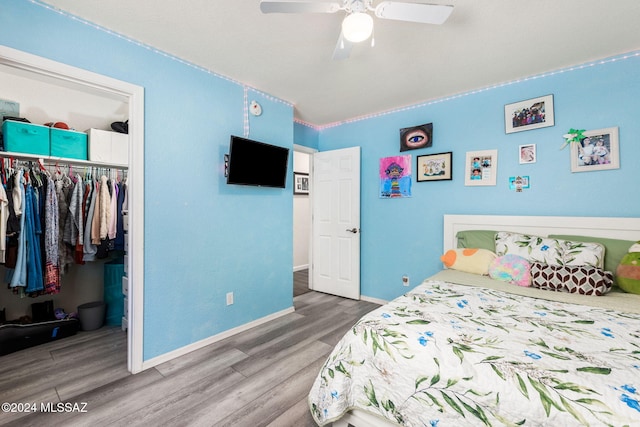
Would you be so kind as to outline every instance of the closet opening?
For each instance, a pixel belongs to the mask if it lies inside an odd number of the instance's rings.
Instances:
[[[79,311],[79,306],[100,300],[104,303],[107,270],[114,270],[115,282],[120,275],[118,290],[126,294],[126,304],[122,304],[122,315],[106,308],[104,321],[112,324],[106,327],[120,330],[126,341],[126,370],[134,374],[144,369],[143,352],[143,332],[144,260],[142,250],[144,246],[144,182],[144,89],[138,86],[6,47],[0,45],[0,75],[7,84],[3,86],[3,100],[15,101],[20,104],[20,116],[28,117],[31,122],[41,124],[50,121],[67,122],[79,131],[94,129],[110,130],[109,123],[128,120],[129,127],[126,165],[11,152],[1,152],[3,174],[10,179],[20,173],[23,180],[26,174],[32,186],[40,185],[49,179],[75,183],[80,179],[91,186],[104,181],[110,193],[118,192],[118,185],[126,185],[127,209],[126,215],[129,231],[120,235],[118,246],[96,247],[93,261],[82,260],[84,254],[70,264],[61,264],[60,292],[35,298],[21,298],[21,290],[9,285],[0,295],[0,310],[12,303],[22,307],[5,310],[13,319],[18,312],[33,315],[31,304],[53,300],[53,309],[61,307],[66,315]],[[36,307],[37,314],[52,308],[45,303]],[[42,261],[42,274],[49,274],[46,261]],[[8,268],[2,267],[0,273],[6,282]],[[82,193],[81,203],[91,203]],[[120,316],[121,320],[116,326],[113,316]],[[32,199],[35,193],[33,187],[28,197]],[[122,270],[126,277],[123,289]],[[65,333],[61,328],[56,333]]]

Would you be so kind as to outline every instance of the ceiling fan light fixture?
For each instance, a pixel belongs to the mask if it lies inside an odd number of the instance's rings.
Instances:
[[[373,29],[373,18],[366,13],[358,12],[356,13],[352,13],[346,16],[342,23],[342,32],[344,37],[349,41],[354,43],[361,42],[367,39],[371,36]]]

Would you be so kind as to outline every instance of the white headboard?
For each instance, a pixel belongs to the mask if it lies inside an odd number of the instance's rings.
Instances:
[[[528,216],[473,215],[472,215],[444,215],[444,251],[457,248],[456,234],[460,231],[469,230],[488,230],[517,232],[541,236],[546,236],[550,234],[562,234],[610,238],[635,241],[640,240],[640,218],[596,217]]]

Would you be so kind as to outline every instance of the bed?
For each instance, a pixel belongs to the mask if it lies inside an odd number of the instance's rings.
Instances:
[[[465,426],[488,425],[499,426],[640,425],[640,295],[624,293],[615,286],[603,296],[551,291],[519,286],[483,275],[445,268],[404,295],[362,317],[334,348],[315,380],[308,398],[311,412],[318,425],[351,426]],[[444,215],[444,251],[461,245],[460,236],[472,231],[507,232],[532,235],[604,241],[610,245],[609,267],[619,262],[613,245],[618,241],[640,241],[640,218],[530,217]]]

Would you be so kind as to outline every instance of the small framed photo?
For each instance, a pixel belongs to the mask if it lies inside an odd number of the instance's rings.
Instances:
[[[309,195],[309,174],[303,173],[294,172],[294,194],[305,195]]]
[[[466,152],[465,175],[465,186],[495,186],[497,174],[498,150],[485,150],[483,151]]]
[[[433,154],[417,156],[417,182],[448,180],[452,180],[452,152],[446,152],[444,153]]]
[[[513,176],[509,178],[509,187],[511,190],[515,190],[519,193],[522,189],[526,189],[530,188],[530,185],[529,176]]]
[[[536,163],[536,144],[527,144],[525,145],[519,145],[519,163],[523,164]]]
[[[538,97],[505,105],[504,109],[505,119],[505,130],[507,134],[517,132],[547,127],[554,126],[554,116],[553,95],[545,95],[547,96]]]
[[[430,147],[433,145],[433,122],[421,125],[400,129],[400,152],[411,150]]]
[[[580,143],[571,143],[571,172],[584,172],[615,169],[620,168],[618,127],[612,127],[597,130],[587,131],[582,134],[585,136]]]

